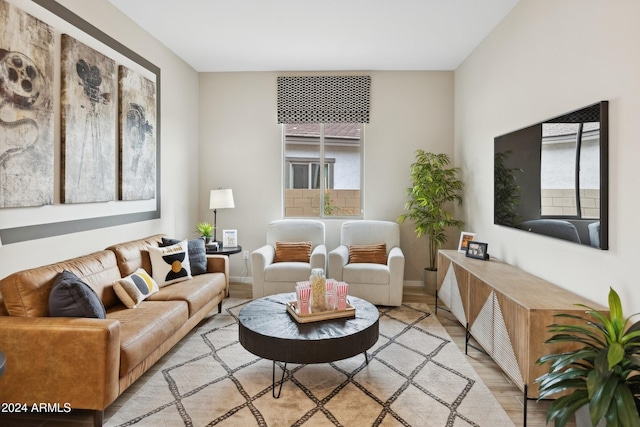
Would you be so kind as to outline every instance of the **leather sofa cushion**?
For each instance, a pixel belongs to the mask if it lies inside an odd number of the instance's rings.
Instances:
[[[120,321],[120,345],[121,351],[119,376],[123,377],[145,359],[166,341],[188,321],[188,308],[186,303],[181,301],[152,302],[144,300],[136,309],[129,309],[122,305],[114,307],[107,311],[107,319],[114,319]]]
[[[148,249],[149,246],[159,247],[162,241],[162,237],[166,237],[163,233],[145,238],[126,242],[110,246],[106,249],[111,251],[115,254],[120,271],[121,277],[126,277],[133,273],[139,268],[143,268],[147,273],[152,274],[152,269]]]
[[[14,273],[0,281],[0,292],[3,296],[7,312],[12,316],[37,317],[45,317],[49,315],[49,296],[54,282],[59,273],[65,270],[72,272],[95,291],[106,309],[120,303],[113,289],[113,282],[121,278],[114,253],[110,251],[102,251],[53,264]]]
[[[226,282],[224,273],[209,273],[196,276],[191,279],[162,287],[158,292],[148,297],[147,301],[183,301],[187,303],[189,310],[188,314],[190,318],[198,311],[218,295],[226,291]]]

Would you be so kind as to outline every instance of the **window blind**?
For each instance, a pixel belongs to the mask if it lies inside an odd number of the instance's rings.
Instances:
[[[370,76],[292,76],[292,77],[277,77],[278,93],[278,123],[369,123]]]

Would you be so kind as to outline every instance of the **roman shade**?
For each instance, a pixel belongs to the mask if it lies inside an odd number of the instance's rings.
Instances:
[[[370,76],[291,76],[291,77],[277,77],[278,93],[277,107],[278,111],[278,123],[282,124],[293,123],[369,123]]]

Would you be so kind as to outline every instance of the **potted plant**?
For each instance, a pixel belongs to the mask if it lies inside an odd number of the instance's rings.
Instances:
[[[573,324],[552,324],[547,329],[554,334],[546,343],[568,343],[576,346],[574,350],[543,356],[536,362],[540,364],[550,363],[549,372],[536,380],[540,385],[539,399],[547,398],[558,393],[566,393],[552,402],[547,412],[547,423],[555,418],[555,427],[562,427],[569,421],[579,408],[588,407],[589,418],[594,427],[602,418],[608,427],[618,426],[635,427],[640,426],[640,418],[638,414],[640,402],[640,321],[631,324],[631,316],[625,319],[619,295],[611,288],[608,297],[609,315],[601,313],[590,307],[580,304],[587,309],[586,316],[559,314],[555,316],[572,319]]]
[[[206,243],[210,243],[212,236],[212,232],[214,228],[215,227],[211,224],[207,222],[199,222],[196,227],[196,231],[202,235],[205,239]]]
[[[437,268],[437,251],[447,240],[446,229],[451,226],[461,229],[464,223],[454,218],[453,213],[449,210],[450,202],[457,202],[460,206],[462,202],[462,197],[460,193],[463,187],[463,182],[456,178],[461,169],[454,167],[447,167],[450,163],[449,157],[445,154],[437,154],[416,150],[416,160],[410,167],[412,186],[407,189],[409,199],[404,208],[410,212],[398,216],[398,222],[402,223],[408,219],[414,221],[416,234],[418,238],[425,234],[428,238],[429,263],[424,273],[431,272],[434,279]],[[435,289],[435,278],[433,284],[427,284]]]

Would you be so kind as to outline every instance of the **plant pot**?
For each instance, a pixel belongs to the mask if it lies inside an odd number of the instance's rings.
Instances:
[[[578,409],[575,413],[576,423],[576,427],[594,427],[590,419],[588,405],[584,405]],[[606,421],[603,417],[595,427],[606,427]]]
[[[437,287],[437,269],[433,269],[425,268],[424,271],[424,283],[426,294],[435,296]]]

